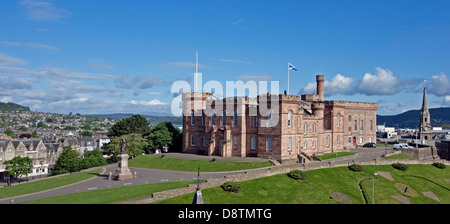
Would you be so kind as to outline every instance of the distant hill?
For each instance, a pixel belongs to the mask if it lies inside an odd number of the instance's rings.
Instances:
[[[21,105],[9,102],[10,103],[4,103],[0,102],[0,111],[7,111],[11,112],[12,111],[19,111],[21,112],[30,111],[30,108],[28,107],[21,106]]]
[[[156,125],[161,122],[170,122],[174,125],[177,126],[181,126],[182,124],[182,117],[166,116],[160,116],[142,115],[141,113],[141,116],[145,117],[149,122],[152,125]],[[117,113],[113,114],[87,114],[83,116],[90,116],[97,117],[106,118],[114,120],[121,120],[125,118],[131,117],[133,114],[130,113],[126,114]]]
[[[386,126],[400,128],[418,128],[420,121],[420,110],[412,110],[396,115],[382,116],[384,115],[377,115],[377,124],[386,124]],[[442,107],[440,108],[435,108],[429,109],[431,122],[432,127],[440,127],[446,125],[450,126],[450,107]]]

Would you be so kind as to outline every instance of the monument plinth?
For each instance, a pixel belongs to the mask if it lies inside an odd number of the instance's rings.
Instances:
[[[118,166],[117,170],[116,168],[114,175],[110,172],[108,179],[112,180],[116,180],[120,181],[125,180],[136,178],[137,174],[136,172],[131,173],[130,169],[128,167],[128,160],[129,156],[126,151],[126,141],[122,137],[121,142],[121,151],[119,155],[117,157],[119,161]]]

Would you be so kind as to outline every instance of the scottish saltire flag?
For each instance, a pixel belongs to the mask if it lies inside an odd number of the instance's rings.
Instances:
[[[290,63],[288,63],[288,69],[291,70],[297,71],[297,69]]]

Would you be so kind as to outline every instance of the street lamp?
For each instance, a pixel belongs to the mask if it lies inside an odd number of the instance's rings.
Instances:
[[[379,174],[375,173],[372,175],[373,182],[372,191],[372,204],[374,204],[374,179],[375,181],[374,177]]]

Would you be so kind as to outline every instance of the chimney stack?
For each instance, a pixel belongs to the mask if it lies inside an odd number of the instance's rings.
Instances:
[[[319,97],[319,101],[324,101],[324,75],[316,75],[317,91],[317,93]]]

